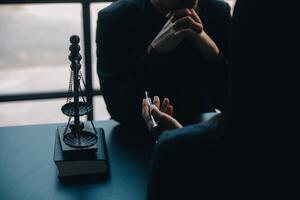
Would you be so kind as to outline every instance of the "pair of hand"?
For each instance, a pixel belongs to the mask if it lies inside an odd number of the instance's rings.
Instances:
[[[192,41],[198,46],[201,51],[208,51],[208,54],[218,54],[219,50],[213,40],[207,35],[203,29],[203,24],[200,18],[197,14],[194,9],[182,9],[169,13],[167,15],[168,20],[161,30],[152,42],[150,46],[152,48],[159,53],[168,53],[175,49],[183,40],[187,36],[192,39]]]
[[[173,108],[170,104],[170,102],[168,98],[164,98],[164,99],[161,105],[160,100],[158,96],[154,96],[153,101],[153,105],[151,108],[148,104],[147,100],[143,98],[142,109],[142,113],[144,120],[146,123],[147,127],[151,134],[157,137],[158,136],[164,131],[166,130],[170,130],[178,128],[181,128],[182,126],[176,119],[172,117],[173,112]],[[155,128],[153,128],[153,125],[150,114],[151,114],[158,123],[158,126]]]
[[[179,43],[187,36],[189,35],[193,35],[201,33],[203,29],[202,21],[196,13],[194,9],[182,9],[172,13],[168,13],[166,17],[169,18],[168,20],[162,29],[158,34],[151,44],[152,48],[159,53],[167,53],[171,51],[175,48],[176,48]]]

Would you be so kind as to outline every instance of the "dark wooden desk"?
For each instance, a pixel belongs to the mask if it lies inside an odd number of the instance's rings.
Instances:
[[[53,160],[54,142],[56,129],[58,124],[8,127],[0,127],[0,200],[31,199],[44,200],[48,199],[59,200],[73,200],[82,199],[87,200],[91,199],[108,200],[145,200],[149,162],[152,146],[147,137],[142,136],[146,133],[138,133],[132,134],[127,132],[123,129],[114,121],[101,121],[95,123],[96,127],[103,127],[105,131],[110,167],[110,177],[105,180],[101,180],[81,182],[63,183],[57,177],[58,172],[55,164]]]

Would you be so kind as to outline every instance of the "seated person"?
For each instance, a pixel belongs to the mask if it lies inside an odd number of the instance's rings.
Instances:
[[[178,199],[210,199],[210,181],[214,180],[213,176],[208,176],[214,169],[209,162],[217,145],[216,144],[222,133],[218,131],[219,125],[221,118],[221,114],[216,115],[208,121],[183,127],[177,120],[172,117],[172,106],[169,105],[166,97],[161,106],[157,103],[151,109],[144,98],[143,103],[143,108],[142,110],[144,119],[151,133],[159,137],[152,156],[152,164],[149,178],[149,182],[147,195],[147,199],[151,200]],[[150,116],[150,110],[152,114],[159,126],[152,130],[152,122]],[[159,102],[158,96],[154,96],[155,101]]]
[[[143,117],[149,128],[152,129],[150,112],[158,122],[158,127],[153,130],[159,137],[153,153],[148,192],[148,200],[183,199],[250,199],[265,198],[269,199],[281,197],[290,198],[292,188],[297,192],[294,181],[289,180],[299,171],[295,164],[299,152],[295,149],[298,145],[297,131],[299,127],[297,122],[299,118],[295,116],[296,97],[299,90],[299,79],[295,74],[300,61],[294,48],[299,41],[299,37],[294,31],[294,23],[288,23],[300,17],[290,17],[297,12],[291,12],[291,8],[296,8],[295,3],[284,4],[278,1],[238,0],[234,12],[232,23],[231,45],[232,59],[230,63],[229,98],[225,111],[209,121],[184,127],[175,119],[171,117],[173,108],[166,98],[160,106],[159,98],[155,97],[155,106],[149,107],[145,99],[143,103]],[[232,161],[231,155],[237,155]],[[284,189],[288,184],[288,192]]]
[[[162,97],[167,96],[172,99],[172,103],[175,107],[174,116],[184,124],[190,124],[196,122],[198,113],[214,111],[215,108],[222,109],[226,93],[227,69],[224,63],[227,50],[228,25],[231,17],[229,5],[223,1],[214,0],[180,0],[119,0],[99,12],[98,17],[96,38],[97,48],[97,67],[101,88],[108,111],[113,119],[123,124],[137,128],[140,125],[144,127],[139,104],[143,98],[145,91]]]

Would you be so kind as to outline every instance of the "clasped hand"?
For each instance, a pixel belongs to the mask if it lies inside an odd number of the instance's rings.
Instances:
[[[203,26],[202,22],[200,18],[197,14],[194,9],[180,9],[182,10],[175,11],[167,14],[168,20],[164,26],[153,41],[152,40],[151,47],[159,53],[166,53],[170,52],[177,47],[180,42],[187,36],[196,36],[203,31]]]

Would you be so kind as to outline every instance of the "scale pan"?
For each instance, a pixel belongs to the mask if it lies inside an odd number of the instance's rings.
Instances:
[[[77,103],[79,104],[79,114],[80,116],[85,115],[91,111],[92,110],[92,106],[88,103],[86,102],[81,102]],[[74,102],[72,102],[65,104],[61,109],[62,111],[65,115],[74,117],[75,113],[74,112]]]
[[[82,131],[81,130],[80,135],[78,135],[72,132],[68,133],[64,136],[64,142],[69,146],[76,148],[86,148],[91,146],[95,144],[96,144],[98,139],[96,135],[90,132],[86,131]]]

